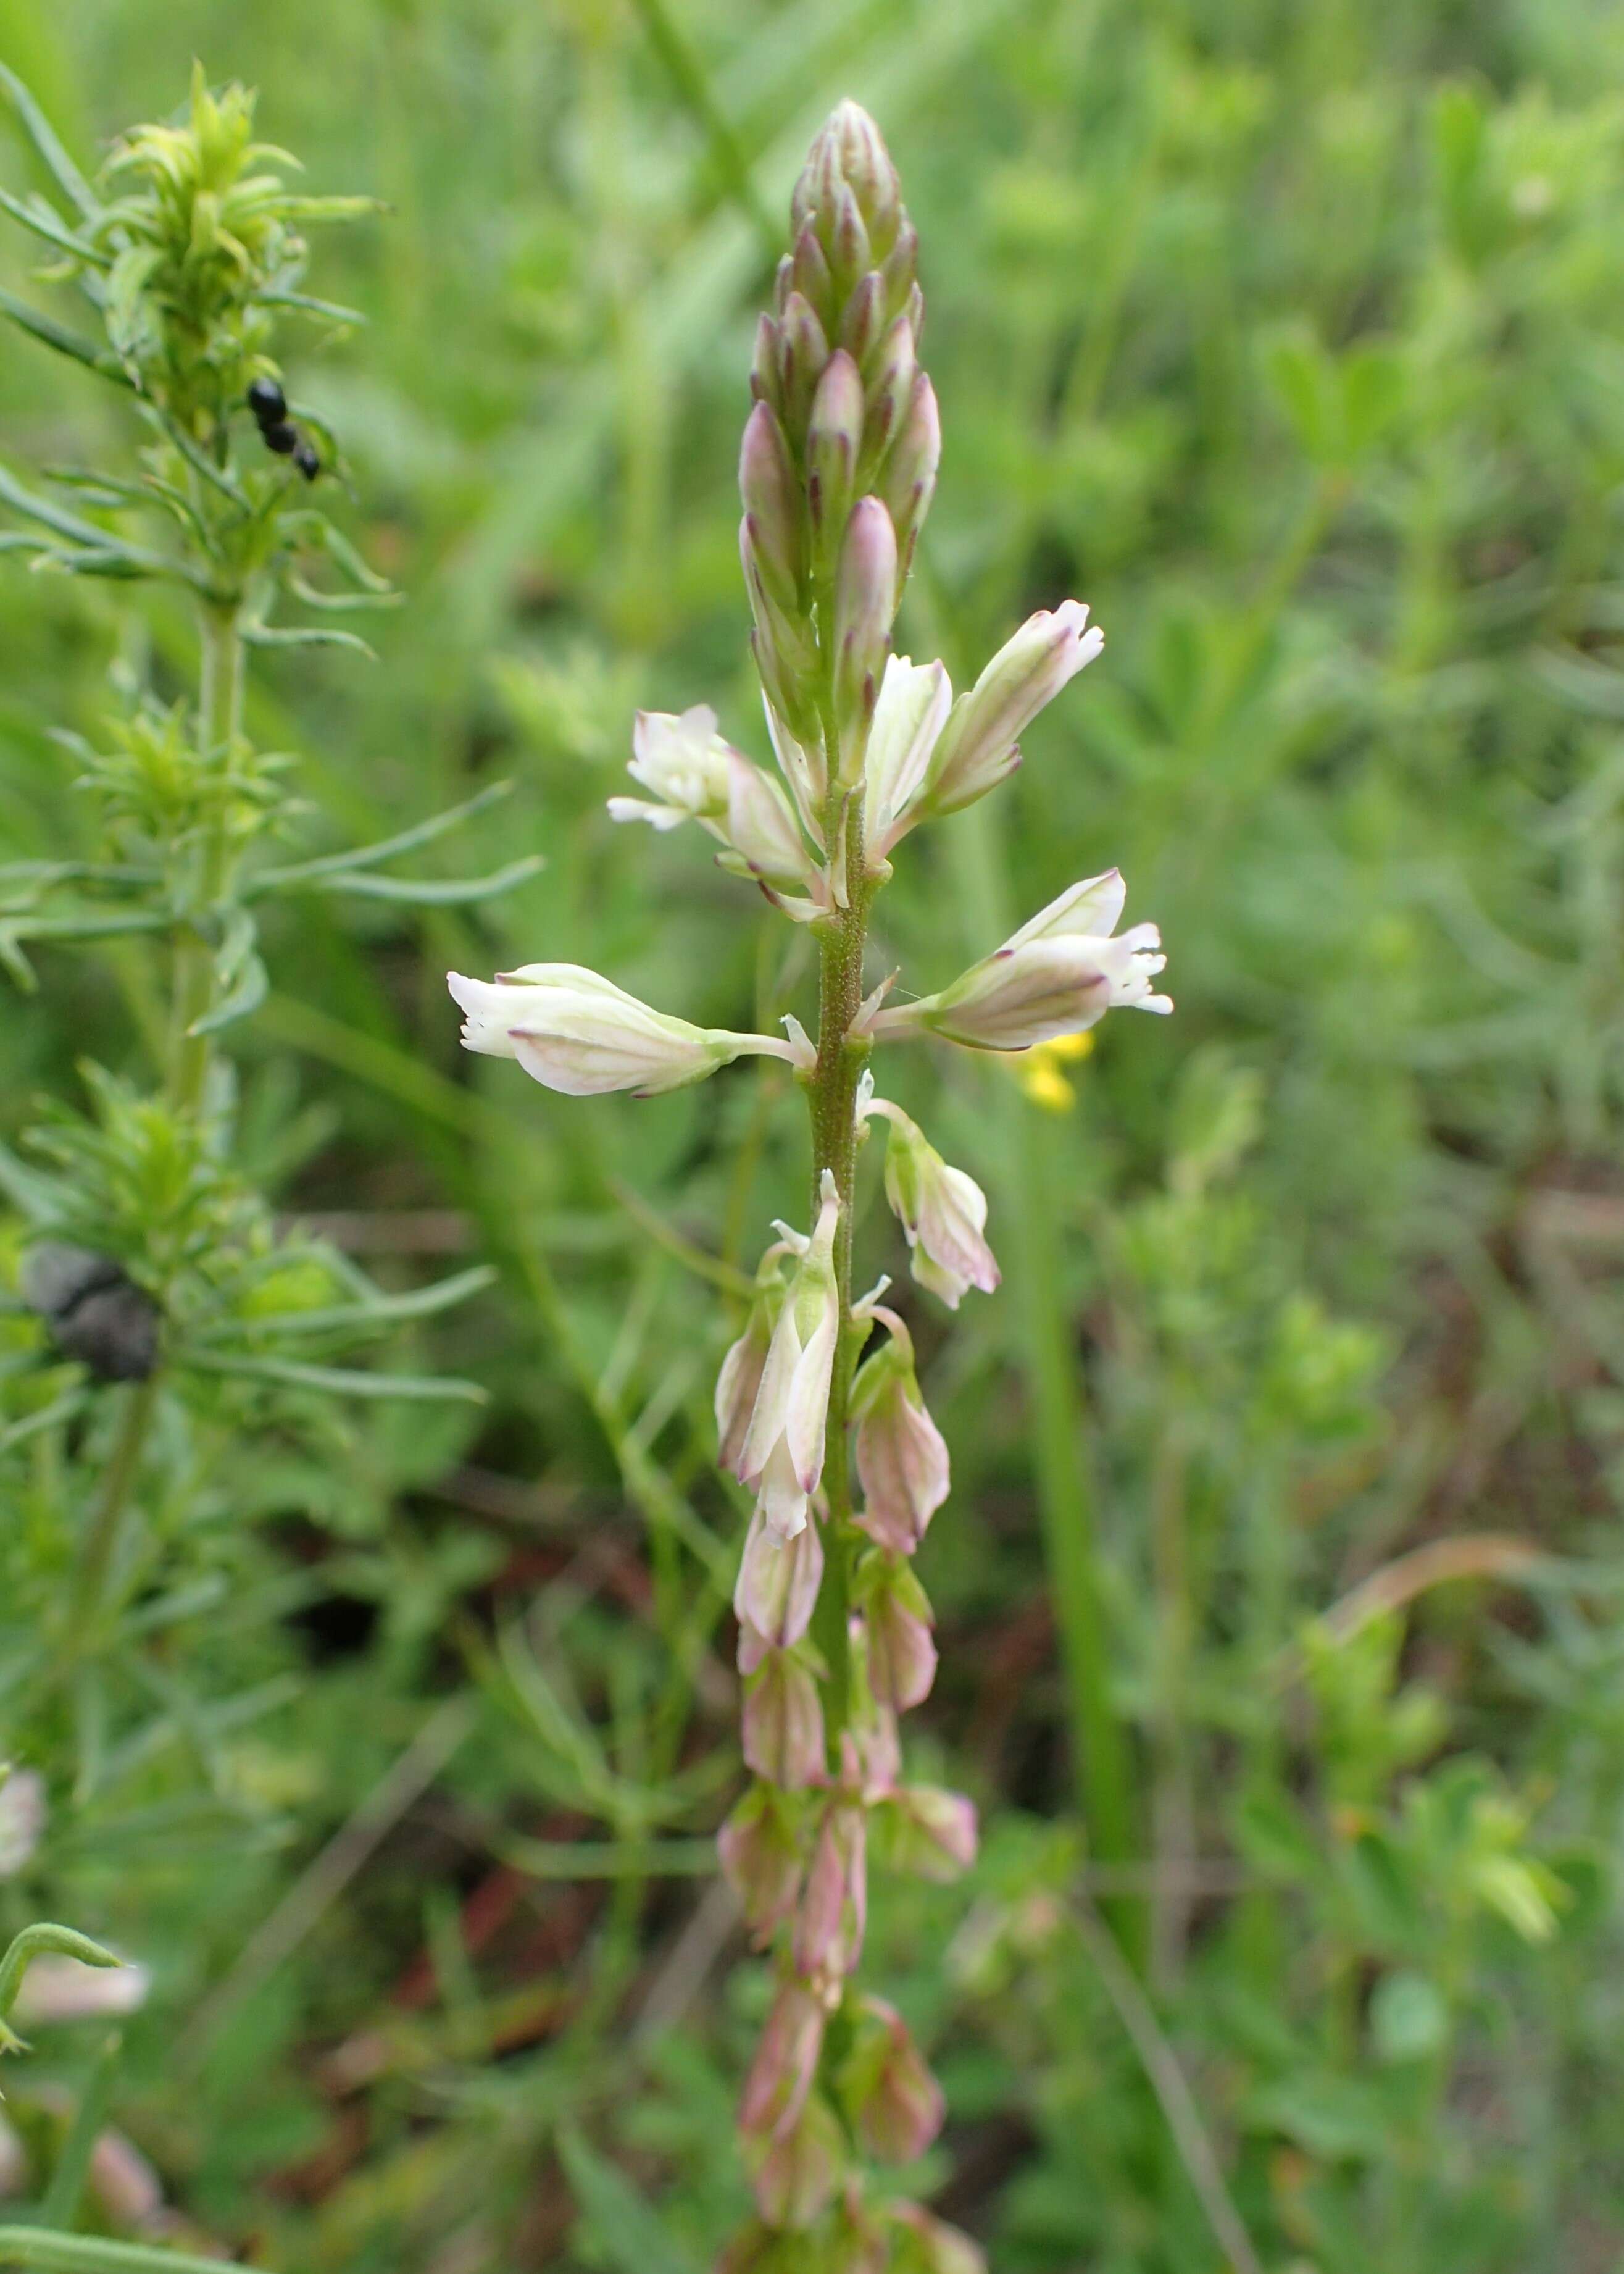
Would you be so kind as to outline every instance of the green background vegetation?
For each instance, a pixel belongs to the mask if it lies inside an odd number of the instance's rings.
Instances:
[[[933,987],[1073,877],[1116,863],[1165,935],[1177,1019],[1108,1021],[1063,1113],[1037,1106],[1000,1065],[898,1052],[895,1093],[989,1189],[1006,1285],[952,1322],[910,1303],[956,1486],[921,1555],[944,1660],[913,1754],[983,1806],[985,1856],[964,1886],[883,1890],[868,1965],[933,2051],[955,2113],[917,2184],[988,2242],[997,2274],[1205,2274],[1224,2263],[1199,2148],[1207,2140],[1259,2264],[1298,2274],[1604,2273],[1624,2263],[1624,2037],[1616,1890],[1624,1781],[1624,1180],[1619,1167],[1624,862],[1624,18],[1604,0],[0,0],[0,49],[86,164],[118,127],[178,103],[192,55],[261,89],[260,130],[305,159],[312,189],[375,192],[389,215],[318,245],[312,289],[365,310],[368,326],[290,380],[342,436],[355,479],[347,526],[406,601],[368,629],[380,660],[306,654],[256,664],[250,733],[299,757],[310,849],[388,832],[506,777],[517,787],[446,853],[447,875],[539,849],[545,871],[474,913],[317,902],[267,926],[272,998],[236,1035],[248,1163],[392,1286],[489,1257],[500,1284],[416,1337],[411,1360],[485,1382],[485,1410],[380,1403],[249,1453],[222,1436],[202,1482],[148,1511],[170,1588],[227,1583],[213,1608],[166,1623],[144,1694],[4,1736],[51,1784],[47,1838],[0,1895],[0,1928],[63,1916],[152,1967],[112,2072],[96,2024],[49,2030],[5,2089],[47,2165],[63,2102],[96,2090],[162,2173],[179,2236],[302,2270],[697,2269],[741,2210],[730,2105],[766,1990],[707,1877],[707,1839],[739,1782],[726,1595],[741,1517],[710,1471],[713,1367],[771,1215],[803,1212],[801,1103],[780,1071],[739,1071],[672,1100],[567,1103],[459,1055],[442,972],[572,959],[709,1025],[805,1013],[810,973],[695,840],[610,828],[633,709],[713,701],[733,739],[766,754],[745,654],[733,473],[752,333],[793,172],[823,111],[850,92],[882,120],[918,225],[945,459],[902,643],[966,680],[1026,610],[1078,593],[1108,630],[1106,656],[1033,731],[1013,785],[918,847],[881,905],[876,964]],[[193,670],[184,613],[0,563],[0,857],[56,855],[86,828],[55,725],[92,734],[136,679],[173,698]],[[50,952],[0,1020],[0,1136],[82,1088],[82,1060],[148,1069],[160,970],[139,950]],[[4,459],[18,472],[128,452],[119,404],[10,335],[0,359]],[[41,1452],[0,1480],[6,1643],[73,1548],[27,1495]],[[1170,2050],[1194,2095],[1172,2129],[1154,2084]],[[902,1274],[883,1205],[859,1253]],[[45,304],[13,231],[0,282]],[[0,180],[34,184],[14,138]]]

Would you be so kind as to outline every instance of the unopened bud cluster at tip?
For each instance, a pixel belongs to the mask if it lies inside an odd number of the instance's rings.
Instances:
[[[770,702],[786,727],[800,737],[817,734],[823,724],[808,680],[808,639],[827,676],[840,738],[857,759],[874,709],[902,584],[935,484],[941,436],[933,390],[917,359],[924,304],[917,280],[917,237],[902,202],[898,176],[876,125],[856,104],[843,102],[816,140],[792,200],[793,248],[778,265],[772,311],[761,318],[750,382],[756,400],[741,449],[742,555],[755,618],[754,644]]]

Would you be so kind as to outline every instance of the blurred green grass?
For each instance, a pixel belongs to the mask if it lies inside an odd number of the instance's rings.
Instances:
[[[1109,645],[1007,791],[923,847],[883,903],[876,964],[932,985],[1074,877],[1115,863],[1162,925],[1178,1017],[1111,1023],[1076,1073],[1077,1104],[1046,1116],[997,1068],[899,1062],[896,1086],[951,1156],[988,1183],[1006,1290],[944,1341],[920,1317],[929,1386],[954,1450],[924,1575],[943,1615],[944,1676],[919,1745],[974,1788],[990,1817],[983,1876],[965,1900],[895,1894],[880,1922],[881,1969],[937,2037],[958,2115],[934,2168],[996,2266],[1198,2270],[1218,2263],[1198,2202],[1056,1890],[1075,1884],[1078,1774],[1096,1863],[1150,1862],[1156,1902],[1100,1880],[1184,2053],[1266,2263],[1444,2270],[1615,2264],[1624,2249],[1611,1907],[1624,1745],[1614,1617],[1624,1213],[1618,1171],[1624,22],[1590,0],[1395,11],[1321,0],[709,0],[667,9],[774,216],[816,120],[850,92],[881,118],[923,238],[930,366],[947,444],[929,541],[907,603],[915,656],[941,651],[957,682],[1027,609],[1075,591]],[[547,868],[477,918],[304,912],[271,939],[278,993],[242,1050],[252,1130],[292,1207],[489,1250],[506,1284],[433,1345],[496,1394],[485,1421],[358,1423],[323,1463],[292,1457],[235,1487],[233,1512],[340,1606],[300,1660],[300,1694],[244,1743],[230,1773],[239,1836],[207,1848],[207,1887],[175,1849],[143,1869],[61,1865],[159,1969],[159,1995],[132,2034],[131,2127],[181,2202],[283,2263],[475,2267],[618,2263],[601,2206],[574,2235],[551,2144],[561,2114],[594,2128],[696,2255],[735,2202],[727,2098],[760,1981],[705,1969],[682,2029],[635,2018],[692,1905],[629,1881],[602,1904],[515,1879],[500,1852],[515,1834],[603,1838],[472,1644],[498,1735],[459,1756],[286,1961],[204,2045],[194,2020],[323,1831],[341,1823],[465,1674],[449,1636],[520,1607],[625,1774],[689,1780],[674,1822],[703,1828],[730,1773],[718,1624],[736,1515],[707,1477],[714,1293],[627,1217],[628,1186],[681,1241],[748,1269],[775,1212],[796,1211],[801,1135],[788,1086],[726,1078],[706,1091],[573,1110],[459,1062],[441,974],[566,958],[719,1026],[804,1004],[808,975],[682,835],[631,844],[604,820],[631,712],[702,700],[763,750],[742,629],[732,488],[753,318],[771,261],[645,11],[583,0],[0,1],[0,49],[88,159],[113,129],[173,106],[192,53],[260,88],[265,131],[302,152],[314,185],[376,192],[390,211],[325,251],[318,288],[368,314],[295,388],[330,418],[354,465],[353,531],[409,601],[373,633],[380,659],[273,661],[251,727],[300,755],[312,841],[376,834],[512,775],[516,797],[455,858],[491,868],[524,840]],[[83,827],[53,723],[94,730],[122,673],[184,682],[187,634],[161,613],[10,572],[0,587],[0,832],[9,858],[74,843]],[[1466,1799],[1371,1860],[1407,1773],[1472,1752],[1493,1764],[1575,1893],[1548,1943],[1525,1940],[1471,1892]],[[1372,1630],[1303,1691],[1282,1687],[1304,1621],[1417,1543],[1512,1532],[1553,1558],[1532,1606],[1477,1588],[1428,1593],[1401,1655]],[[38,1090],[72,1091],[79,1055],[139,1065],[150,979],[134,956],[54,959],[39,997],[7,1005],[0,1068],[9,1130]],[[9,461],[83,458],[110,414],[9,341],[0,388]],[[1448,2016],[1417,2054],[1382,2016],[1419,1979]],[[231,1669],[243,1686],[286,1654],[262,1638]],[[14,239],[0,256],[13,290],[36,293]],[[1239,1901],[1189,1868],[1252,1874]]]

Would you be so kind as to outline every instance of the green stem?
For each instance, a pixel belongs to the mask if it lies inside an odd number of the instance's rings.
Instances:
[[[213,803],[202,843],[190,855],[191,918],[176,939],[167,1101],[177,1116],[190,1119],[199,1114],[207,1094],[212,1056],[211,1038],[192,1031],[212,1004],[214,986],[214,947],[196,920],[217,907],[229,882],[229,840],[222,796]],[[124,1520],[135,1490],[157,1400],[156,1373],[132,1388],[80,1555],[69,1631],[70,1653],[75,1651],[103,1600]],[[237,610],[205,604],[200,612],[200,666],[196,763],[204,777],[229,766],[232,748],[240,731],[243,651]]]
[[[214,948],[198,919],[206,919],[223,897],[228,877],[229,845],[222,800],[215,802],[203,840],[193,857],[191,884],[192,918],[177,942],[168,1097],[178,1113],[193,1117],[203,1103],[213,1053],[209,1036],[192,1031],[211,1005],[214,983]],[[240,729],[243,652],[237,611],[206,606],[200,612],[201,657],[196,762],[203,775],[216,774],[230,764],[232,746]]]
[[[156,1375],[132,1387],[78,1564],[75,1590],[78,1629],[102,1601],[124,1513],[133,1490],[155,1401]]]
[[[816,1220],[824,1171],[832,1173],[841,1202],[833,1254],[841,1325],[831,1380],[823,1483],[827,1515],[824,1569],[812,1634],[830,1668],[824,1721],[831,1765],[838,1768],[840,1742],[852,1712],[848,1623],[852,1571],[858,1536],[853,1519],[848,1434],[850,1389],[862,1337],[851,1319],[853,1209],[857,1147],[856,1092],[869,1047],[850,1033],[863,999],[863,966],[868,909],[876,886],[865,877],[862,794],[842,790],[843,753],[833,695],[833,638],[823,637],[817,695],[829,785],[823,819],[827,860],[834,871],[843,832],[849,904],[826,919],[820,941],[818,1057],[810,1086],[813,1150],[811,1209]],[[832,591],[822,584],[816,596],[816,623],[826,628],[832,619]]]

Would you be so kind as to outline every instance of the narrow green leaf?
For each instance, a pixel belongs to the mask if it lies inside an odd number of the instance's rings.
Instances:
[[[500,893],[538,872],[546,864],[539,855],[527,855],[483,877],[444,879],[398,878],[364,872],[313,880],[311,889],[417,905],[451,906],[477,902]]]
[[[240,2264],[166,2249],[156,2246],[117,2241],[88,2235],[67,2234],[26,2225],[0,2225],[0,2263],[47,2270],[47,2274],[242,2274]]]
[[[259,649],[291,649],[321,647],[341,647],[357,652],[368,659],[377,661],[376,651],[357,636],[335,628],[302,627],[284,628],[254,624],[244,627],[243,636],[245,644]]]
[[[397,1295],[377,1294],[350,1304],[327,1306],[305,1311],[267,1312],[247,1318],[236,1318],[203,1338],[210,1343],[252,1330],[281,1336],[347,1332],[357,1329],[387,1329],[403,1322],[436,1315],[463,1302],[497,1278],[494,1266],[479,1265],[430,1285]]]
[[[698,2263],[676,2243],[620,2168],[590,2149],[573,2124],[560,2127],[557,2146],[564,2171],[578,2206],[600,2248],[621,2274],[699,2274]]]
[[[177,1354],[180,1362],[194,1370],[366,1399],[485,1404],[489,1393],[478,1384],[452,1377],[428,1377],[344,1369],[266,1357],[218,1353],[192,1348]]]
[[[99,201],[63,145],[28,87],[9,67],[0,63],[0,90],[8,97],[34,148],[60,188],[86,221],[97,221],[102,210]]]
[[[0,289],[0,312],[38,341],[76,361],[104,379],[132,391],[133,380],[116,355],[71,331],[9,292]]]
[[[465,802],[389,837],[365,846],[263,871],[249,885],[252,892],[279,890],[318,878],[340,876],[380,864],[437,840],[512,793],[513,782],[505,780],[490,785]]]
[[[25,200],[0,189],[0,210],[7,213],[30,231],[76,258],[97,267],[107,267],[109,256],[78,237],[43,200],[36,197]]]

